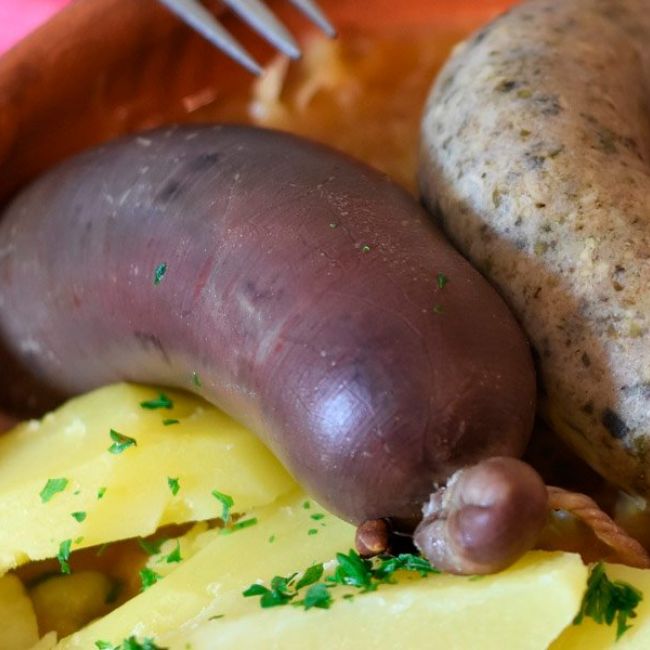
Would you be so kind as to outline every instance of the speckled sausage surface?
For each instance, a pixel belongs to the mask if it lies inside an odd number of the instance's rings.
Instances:
[[[539,0],[522,4],[492,23],[457,48],[435,85],[425,111],[420,169],[422,193],[457,246],[493,281],[519,317],[536,348],[542,381],[541,404],[546,417],[587,461],[610,480],[631,491],[650,497],[650,320],[650,0]]]

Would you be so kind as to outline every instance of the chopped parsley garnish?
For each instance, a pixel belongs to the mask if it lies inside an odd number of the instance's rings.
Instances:
[[[40,496],[42,503],[45,503],[51,500],[54,495],[65,490],[69,482],[67,478],[56,478],[52,479],[48,479],[45,485],[41,491]]]
[[[271,535],[268,539],[268,542],[271,543],[275,542],[276,537],[275,535]]]
[[[168,650],[157,645],[152,638],[145,638],[139,642],[136,636],[130,636],[117,646],[115,646],[108,642],[101,640],[95,641],[95,645],[98,650]]]
[[[165,563],[180,563],[182,560],[180,545],[180,542],[177,540],[176,546],[173,551],[168,554],[165,559]]]
[[[364,559],[352,549],[347,555],[342,553],[337,553],[336,557],[338,565],[333,575],[327,578],[327,582],[337,583],[343,585],[350,585],[364,590],[364,591],[373,589],[372,580],[372,568],[373,564],[371,560]]]
[[[318,530],[314,528],[312,528],[307,531],[308,536],[309,535],[312,536],[317,534],[318,532]]]
[[[168,485],[171,492],[173,496],[177,495],[180,489],[179,477],[175,477],[177,478],[168,477],[167,480]]]
[[[158,286],[164,278],[167,271],[167,263],[161,263],[155,268],[154,273],[154,286]]]
[[[447,285],[448,281],[448,280],[447,276],[443,273],[438,273],[437,276],[437,284],[438,288],[442,289]]]
[[[71,569],[69,563],[72,542],[71,538],[60,542],[59,549],[57,555],[58,560],[60,565],[60,569],[61,573],[66,574],[71,574]]]
[[[225,526],[229,524],[231,516],[230,511],[234,503],[232,496],[223,493],[215,489],[212,491],[212,495],[222,504],[222,511],[221,518]]]
[[[304,501],[302,505],[304,509],[308,509],[311,508],[311,502],[307,500],[305,501]]]
[[[192,374],[192,381],[193,385],[199,388],[202,387],[202,383],[198,372],[194,371]]]
[[[332,590],[340,586],[353,587],[362,592],[375,591],[380,585],[394,582],[394,573],[399,570],[417,572],[423,577],[441,572],[420,556],[412,554],[401,554],[397,556],[385,556],[369,560],[362,558],[355,550],[350,550],[348,554],[336,553],[336,567],[333,573],[323,579],[324,568],[323,564],[316,564],[308,568],[296,582],[297,573],[285,578],[278,576],[273,578],[269,587],[258,583],[252,585],[242,594],[247,597],[260,596],[260,606],[264,608],[290,604],[308,609],[314,607],[328,609],[333,601]],[[347,593],[342,597],[349,600],[354,595]],[[294,600],[298,594],[305,594],[301,600]],[[308,587],[306,592],[300,591]]]
[[[250,527],[258,523],[258,519],[254,517],[249,519],[239,521],[231,525],[230,527],[222,529],[222,534],[230,534],[237,531]]]
[[[439,570],[431,565],[429,561],[419,555],[409,554],[401,554],[395,557],[385,558],[381,559],[380,563],[373,571],[373,576],[377,579],[387,581],[391,579],[393,574],[398,570],[405,570],[419,573],[423,577],[432,574],[440,574]]]
[[[260,607],[267,608],[288,604],[297,594],[295,590],[291,586],[297,574],[294,574],[287,578],[276,576],[272,579],[270,589],[260,584],[255,583],[243,592],[244,597],[260,596]]]
[[[434,313],[439,314],[445,313],[444,312],[444,310],[441,304],[435,304],[433,308]]]
[[[105,486],[101,486],[103,487],[98,488],[97,495],[97,499],[102,499],[104,496],[106,492],[107,488]]]
[[[137,441],[133,438],[124,435],[112,429],[111,429],[109,434],[113,444],[108,449],[109,452],[113,454],[120,454],[130,447],[137,446]]]
[[[173,401],[165,394],[161,392],[157,398],[141,402],[140,403],[140,407],[147,410],[169,409],[173,409]]]
[[[180,422],[178,419],[172,418],[167,418],[163,420],[163,424],[164,426],[168,426],[172,425],[177,424]]]
[[[636,608],[643,598],[642,592],[627,583],[620,581],[611,581],[606,574],[603,563],[599,562],[591,569],[587,584],[587,588],[583,598],[580,610],[573,622],[574,626],[580,624],[585,617],[591,617],[596,623],[610,626],[616,620],[616,640],[618,641],[625,632],[632,627],[627,621],[636,617]]]
[[[71,513],[71,515],[76,521],[80,523],[84,521],[87,517],[87,513],[83,511],[77,511],[79,512],[75,512]]]
[[[323,519],[326,516],[322,513],[315,513],[310,515],[310,518],[315,521],[319,521]]]
[[[296,585],[296,589],[300,589],[306,586],[312,585],[320,580],[323,574],[324,568],[322,563],[318,563],[310,567],[304,572],[302,576],[298,581]]]
[[[138,544],[142,550],[150,556],[160,553],[161,546],[167,541],[167,538],[161,538],[157,540],[148,540],[140,538],[138,540]]]
[[[210,616],[208,619],[209,621],[218,620],[222,618],[226,615],[222,614],[218,614],[216,615]]]
[[[322,583],[318,583],[311,586],[308,590],[303,600],[295,604],[303,604],[305,611],[314,607],[324,609],[328,609],[330,606],[332,601],[332,597],[326,585]]]
[[[144,567],[146,568],[141,569],[139,573],[141,582],[141,591],[145,591],[147,589],[152,586],[162,578],[162,576],[148,567]]]

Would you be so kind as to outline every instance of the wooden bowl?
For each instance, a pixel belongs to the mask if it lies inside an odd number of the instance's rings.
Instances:
[[[188,120],[187,98],[207,93],[231,94],[250,83],[251,77],[177,19],[154,0],[81,0],[69,6],[0,59],[0,202],[34,175],[71,153],[116,136],[164,123]],[[469,31],[504,9],[513,0],[321,0],[322,5],[343,35],[349,30],[362,28],[370,32],[412,24],[445,24]],[[273,54],[270,48],[219,6],[213,8],[229,30],[262,62]],[[280,17],[301,40],[309,30],[308,23],[286,1],[268,0]]]

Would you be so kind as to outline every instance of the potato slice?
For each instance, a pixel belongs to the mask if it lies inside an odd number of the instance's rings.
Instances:
[[[256,602],[240,603],[236,613],[227,610],[221,619],[203,622],[194,629],[171,634],[160,639],[160,645],[174,650],[211,650],[217,646],[234,650],[258,647],[327,649],[335,646],[340,649],[372,648],[378,650],[400,647],[411,650],[435,648],[545,650],[572,619],[579,607],[586,577],[586,569],[576,554],[532,552],[508,570],[498,575],[477,579],[447,575],[401,578],[396,585],[383,585],[375,592],[355,595],[350,601],[340,600],[336,591],[331,592],[336,598],[329,610],[282,607],[262,610]]]
[[[39,638],[36,618],[32,604],[19,578],[13,575],[7,575],[0,578],[0,650],[25,650],[35,644]]]
[[[26,561],[56,556],[62,541],[71,540],[72,550],[125,538],[150,535],[162,525],[219,517],[223,506],[211,493],[214,488],[234,498],[234,513],[270,503],[293,488],[295,483],[256,437],[224,414],[195,397],[172,391],[165,392],[173,402],[173,409],[147,409],[140,406],[141,402],[158,398],[157,389],[119,383],[71,401],[42,420],[22,424],[0,438],[0,568],[0,574]],[[127,446],[121,453],[110,453],[108,448],[116,442],[108,435],[111,429],[136,440],[138,445]],[[174,497],[167,478],[179,479],[179,491]],[[59,480],[42,493],[49,479]],[[165,426],[163,420],[179,420]]]
[[[297,490],[275,504],[249,513],[246,519],[257,518],[257,524],[228,534],[207,530],[208,542],[203,546],[194,542],[190,546],[200,551],[179,565],[177,569],[144,592],[108,615],[62,641],[57,647],[65,650],[94,648],[97,640],[118,644],[133,633],[140,638],[155,637],[174,631],[200,617],[205,618],[225,612],[235,612],[241,608],[256,609],[255,605],[242,596],[242,591],[254,581],[288,573],[334,557],[337,551],[350,549],[354,539],[354,527],[331,515],[318,516],[326,512]]]
[[[134,633],[138,638],[153,637],[161,647],[200,650],[221,647],[330,648],[335,633],[337,648],[430,648],[434,638],[435,647],[545,649],[572,620],[578,610],[588,573],[577,554],[533,552],[503,574],[478,579],[443,575],[423,579],[410,574],[395,585],[383,585],[375,592],[355,595],[349,602],[341,596],[347,592],[342,586],[332,591],[335,601],[329,610],[305,610],[288,606],[261,610],[258,598],[244,598],[242,592],[256,580],[268,585],[274,575],[286,576],[318,562],[331,561],[337,551],[348,551],[353,540],[353,528],[328,514],[311,501],[311,508],[303,508],[305,497],[298,492],[292,497],[248,515],[258,517],[257,525],[226,535],[214,530],[190,533],[191,537],[179,545],[193,555],[153,587],[109,615],[61,642],[60,649],[90,648],[98,639],[117,643]]]
[[[590,618],[586,618],[577,626],[570,625],[551,647],[550,650],[647,650],[650,646],[650,571],[620,565],[609,564],[605,566],[608,578],[613,581],[623,581],[642,591],[643,599],[636,609],[637,617],[627,621],[632,627],[624,633],[618,641],[615,640],[616,632],[616,622],[611,626],[598,624]]]
[[[93,571],[83,571],[70,575],[55,575],[41,581],[29,591],[40,629],[44,631],[55,631],[58,636],[65,636],[79,629],[90,621],[106,614],[111,610],[111,595],[115,588],[113,582],[101,572]]]

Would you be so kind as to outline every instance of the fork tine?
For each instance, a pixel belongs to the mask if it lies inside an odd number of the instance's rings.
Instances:
[[[258,75],[262,74],[262,68],[238,42],[215,18],[198,0],[160,0],[164,5],[211,42],[254,74]]]
[[[314,0],[290,0],[291,3],[303,13],[326,34],[330,38],[336,36],[336,30],[330,21],[318,6]]]
[[[300,57],[300,49],[293,37],[286,28],[265,5],[261,0],[221,0],[254,29],[262,35],[278,49],[291,58],[295,59]]]

